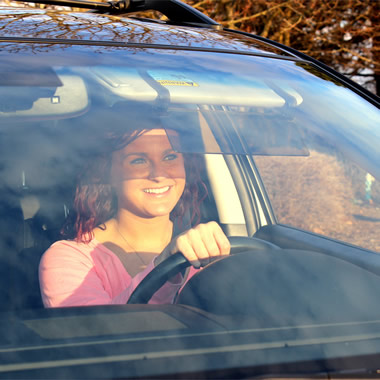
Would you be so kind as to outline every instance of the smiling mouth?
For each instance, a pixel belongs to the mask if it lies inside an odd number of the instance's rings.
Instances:
[[[170,188],[170,186],[164,186],[166,187],[156,188],[150,188],[142,190],[146,193],[151,194],[162,194],[167,192]]]

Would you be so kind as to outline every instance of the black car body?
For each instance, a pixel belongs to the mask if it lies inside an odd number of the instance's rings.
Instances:
[[[380,364],[380,235],[380,125],[379,98],[324,65],[287,47],[246,33],[226,30],[178,1],[149,1],[146,7],[168,12],[169,21],[157,21],[120,15],[7,7],[0,8],[0,226],[0,311],[0,378],[243,378],[279,376],[375,376]],[[77,170],[84,156],[92,153],[104,128],[129,121],[123,106],[148,105],[162,120],[163,126],[184,136],[181,142],[171,141],[174,149],[204,157],[203,178],[209,192],[202,209],[202,221],[216,220],[231,239],[234,256],[209,265],[193,278],[171,305],[145,305],[154,289],[183,264],[180,256],[166,266],[163,276],[151,280],[134,299],[135,304],[43,309],[38,284],[38,264],[42,253],[57,239],[70,211]]]

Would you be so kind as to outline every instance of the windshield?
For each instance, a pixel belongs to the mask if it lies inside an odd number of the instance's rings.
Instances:
[[[185,345],[182,335],[212,333],[214,345],[232,353],[234,341],[230,336],[227,343],[220,335],[222,330],[234,331],[240,350],[251,350],[253,342],[259,342],[255,350],[283,347],[284,331],[295,344],[315,344],[314,338],[325,341],[334,330],[337,341],[367,331],[371,337],[376,331],[379,308],[370,299],[379,288],[377,254],[380,253],[380,111],[342,83],[309,63],[280,57],[136,48],[4,43],[0,51],[0,258],[7,291],[2,294],[3,312],[39,310],[39,314],[29,318],[24,316],[14,345],[64,341],[84,346],[103,337],[122,339],[144,347],[139,351],[139,360],[148,352],[142,342],[153,335],[156,341],[179,334],[178,353]],[[125,304],[147,273],[164,261],[178,236],[204,236],[203,227],[212,228],[223,263],[209,267],[196,255],[190,268],[181,267],[164,280],[163,290],[150,298],[149,308]],[[230,275],[251,280],[236,288],[228,282]],[[62,268],[70,270],[74,283],[68,293]],[[281,298],[282,314],[272,311],[276,302],[267,301]],[[230,252],[261,251],[253,258]],[[63,264],[57,258],[63,252],[74,252]],[[104,291],[100,299],[92,291],[92,285]],[[173,358],[176,349],[157,351]],[[26,343],[24,330],[30,332],[34,343]],[[261,293],[260,301],[250,302],[246,298]],[[273,342],[263,332],[274,328]],[[14,341],[4,332],[4,347]],[[344,304],[334,306],[334,298],[345,299]],[[220,280],[210,284],[206,273]],[[51,284],[58,278],[57,295]],[[293,327],[306,329],[297,335]],[[136,375],[154,375],[148,372],[136,372]],[[320,354],[313,351],[310,361]],[[305,293],[294,295],[302,287]]]

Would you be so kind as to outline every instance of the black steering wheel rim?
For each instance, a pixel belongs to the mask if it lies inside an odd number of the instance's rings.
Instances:
[[[154,293],[164,285],[166,281],[191,265],[191,264],[179,251],[161,263],[150,272],[140,283],[131,295],[127,303],[128,304],[146,304],[150,300]],[[279,247],[269,242],[257,238],[251,237],[234,236],[228,238],[231,245],[231,254],[236,254],[241,252],[245,252],[249,250],[261,250],[270,248],[273,249],[280,249]]]

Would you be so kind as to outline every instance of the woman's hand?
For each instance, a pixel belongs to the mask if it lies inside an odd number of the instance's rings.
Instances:
[[[195,227],[188,230],[175,238],[171,242],[155,261],[156,265],[157,265],[171,255],[177,252],[181,252],[188,261],[196,268],[207,265],[210,262],[217,258],[229,255],[230,251],[230,245],[229,241],[219,225],[215,222],[210,222],[205,224],[200,224]]]

